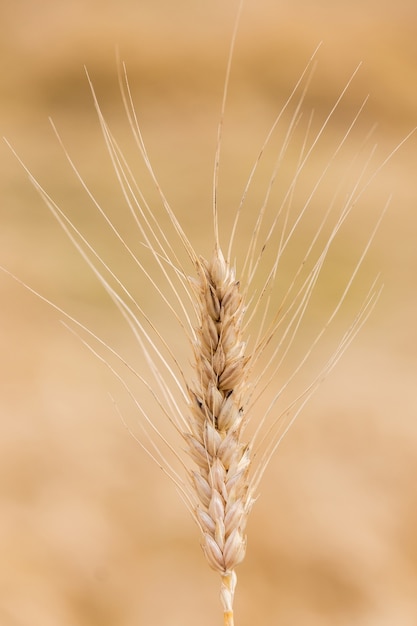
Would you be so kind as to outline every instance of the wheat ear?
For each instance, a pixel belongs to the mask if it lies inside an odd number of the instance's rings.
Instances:
[[[196,378],[189,390],[191,405],[189,420],[190,433],[186,435],[190,455],[199,468],[191,473],[198,498],[196,516],[203,534],[203,549],[209,565],[222,576],[221,600],[223,604],[225,625],[233,625],[233,597],[236,581],[235,567],[244,558],[246,546],[245,529],[248,514],[253,502],[248,475],[250,463],[250,447],[242,441],[241,435],[244,422],[243,404],[248,372],[249,359],[245,355],[245,343],[242,338],[243,303],[235,273],[225,260],[220,248],[216,247],[210,262],[201,259],[198,279],[195,284],[195,291],[198,304],[199,321],[194,348],[194,361]]]

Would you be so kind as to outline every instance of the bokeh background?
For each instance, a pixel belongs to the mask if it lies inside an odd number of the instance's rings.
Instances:
[[[109,394],[119,393],[109,373],[60,322],[63,316],[2,272],[0,276],[0,625],[5,626],[207,625],[221,623],[217,575],[208,569],[200,549],[197,529],[173,487],[124,428]],[[390,206],[373,245],[365,278],[381,270],[385,287],[373,316],[286,437],[269,469],[248,526],[248,554],[238,573],[236,624],[414,626],[417,621],[417,293],[417,142],[414,136],[399,151],[368,189],[366,199],[340,238],[341,258],[353,252],[392,193]],[[65,144],[102,205],[123,224],[122,205],[106,154],[84,70],[86,64],[111,127],[134,155],[118,88],[116,50],[125,61],[149,153],[166,195],[193,241],[207,254],[213,162],[227,54],[237,6],[235,2],[190,0],[52,1],[0,3],[0,129],[46,189],[111,258],[111,242],[97,228],[92,209],[70,169],[47,120],[51,115]],[[370,97],[352,142],[317,197],[317,207],[329,201],[338,180],[365,135],[375,123],[376,167],[417,123],[417,9],[414,1],[329,2],[246,0],[239,30],[225,124],[219,202],[224,215],[237,205],[251,165],[267,131],[318,43],[324,41],[303,108],[323,120],[358,63],[363,63],[316,158],[320,162],[368,93]],[[28,181],[27,177],[5,144],[0,147],[0,264],[52,301],[119,346],[130,348],[131,340],[113,308]],[[150,302],[157,323],[170,327],[164,310]],[[256,208],[266,187],[263,177],[250,202]],[[345,328],[356,305],[355,298],[339,326]],[[127,420],[134,426],[137,416],[127,407]],[[314,228],[314,211],[306,220],[306,228]],[[308,165],[312,181],[316,173],[314,160]],[[152,186],[144,175],[144,189],[152,195]],[[138,278],[140,294],[149,296]]]

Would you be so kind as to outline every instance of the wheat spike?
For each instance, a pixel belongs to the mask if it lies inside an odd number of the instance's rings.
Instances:
[[[243,303],[235,273],[227,264],[220,249],[216,247],[210,262],[202,259],[199,268],[199,278],[195,285],[195,289],[199,312],[199,324],[194,348],[195,380],[189,391],[191,398],[189,420],[190,434],[186,434],[190,455],[199,469],[192,474],[198,501],[195,513],[203,535],[203,549],[209,565],[222,576],[222,599],[226,624],[233,624],[233,596],[236,579],[235,568],[244,558],[246,546],[245,531],[247,517],[253,501],[249,483],[250,449],[241,439],[244,416],[243,409],[249,361],[245,354],[245,343],[242,338]]]

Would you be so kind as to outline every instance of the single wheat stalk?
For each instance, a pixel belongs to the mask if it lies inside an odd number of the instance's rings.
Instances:
[[[333,309],[291,373],[276,386],[276,377],[292,348],[336,236],[368,186],[399,146],[369,175],[369,160],[340,204],[336,219],[321,243],[320,237],[334,208],[330,206],[277,306],[273,300],[286,252],[329,165],[343,147],[362,110],[362,104],[291,225],[289,217],[299,179],[350,84],[351,78],[314,138],[303,143],[292,182],[279,207],[269,207],[270,195],[299,119],[303,99],[302,82],[309,73],[311,60],[270,130],[256,158],[223,252],[220,243],[217,196],[222,131],[231,63],[239,18],[237,18],[229,55],[215,158],[213,193],[213,252],[209,261],[201,258],[184,232],[161,189],[149,159],[138,123],[125,69],[121,75],[122,95],[132,134],[173,229],[169,237],[159,223],[157,213],[148,204],[101,111],[90,80],[90,86],[106,146],[137,233],[149,254],[147,265],[129,247],[85,183],[54,128],[73,171],[118,244],[126,250],[137,271],[145,276],[151,289],[184,332],[193,354],[194,374],[189,377],[171,349],[168,335],[154,325],[143,305],[134,295],[26,168],[31,181],[108,294],[135,337],[148,370],[143,375],[114,348],[42,295],[36,294],[62,313],[83,336],[82,341],[107,365],[131,397],[141,418],[139,443],[176,485],[201,532],[203,550],[208,563],[221,577],[221,595],[225,626],[233,626],[233,601],[236,583],[236,567],[245,556],[247,520],[263,475],[283,436],[317,387],[339,359],[370,314],[381,290],[376,281],[372,283],[354,319],[308,385],[278,411],[283,394],[297,377],[346,300],[379,225],[377,220]],[[239,250],[238,231],[247,193],[273,133],[301,88],[301,93],[274,168],[247,247]],[[129,370],[172,426],[172,442],[160,431],[144,403],[127,380]],[[262,416],[256,415],[257,403],[267,389],[272,389],[272,400]],[[272,263],[264,270],[264,254],[278,240]],[[244,257],[237,277],[233,258]],[[180,250],[190,262],[191,273],[184,268]],[[266,231],[262,228],[269,208],[272,218]],[[248,436],[246,426],[255,419],[257,424]],[[188,458],[181,454],[185,441]]]

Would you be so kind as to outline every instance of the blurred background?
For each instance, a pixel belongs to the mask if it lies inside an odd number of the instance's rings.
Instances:
[[[59,322],[65,317],[6,275],[0,272],[0,580],[0,625],[5,626],[104,626],[220,624],[219,580],[204,561],[196,528],[174,488],[124,428],[112,399],[117,386],[106,368]],[[236,624],[415,626],[417,618],[417,354],[416,137],[410,138],[368,187],[365,199],[340,237],[340,268],[361,247],[390,195],[390,206],[374,242],[365,272],[366,283],[380,270],[385,288],[371,319],[291,429],[268,470],[248,526],[248,553],[238,572]],[[153,166],[172,206],[197,249],[209,255],[212,172],[228,49],[237,9],[236,2],[189,0],[53,1],[0,3],[0,130],[50,195],[112,260],[111,240],[97,228],[94,209],[73,174],[47,118],[52,117],[69,152],[102,206],[123,226],[124,210],[100,131],[83,65],[88,69],[106,118],[132,161],[137,158],[121,100],[117,76],[117,54],[125,61],[140,123]],[[367,133],[376,125],[370,144],[377,143],[374,170],[417,123],[417,8],[414,0],[347,2],[246,0],[239,30],[225,119],[218,206],[224,220],[234,211],[261,143],[319,42],[317,66],[305,97],[306,120],[313,109],[319,127],[359,63],[363,62],[305,175],[313,182],[368,93],[368,103],[341,157],[319,191],[301,232],[315,232],[315,212],[324,209]],[[107,339],[130,350],[131,338],[108,299],[45,206],[6,144],[0,146],[0,265]],[[360,300],[361,283],[330,341],[347,327]],[[261,204],[268,180],[261,175],[250,199],[254,211]],[[150,301],[149,306],[158,324],[170,328],[165,311]],[[323,308],[338,275],[322,289]],[[152,196],[152,185],[144,173],[143,190]],[[138,419],[133,412],[126,417],[131,425]],[[148,295],[137,276],[139,293]]]

